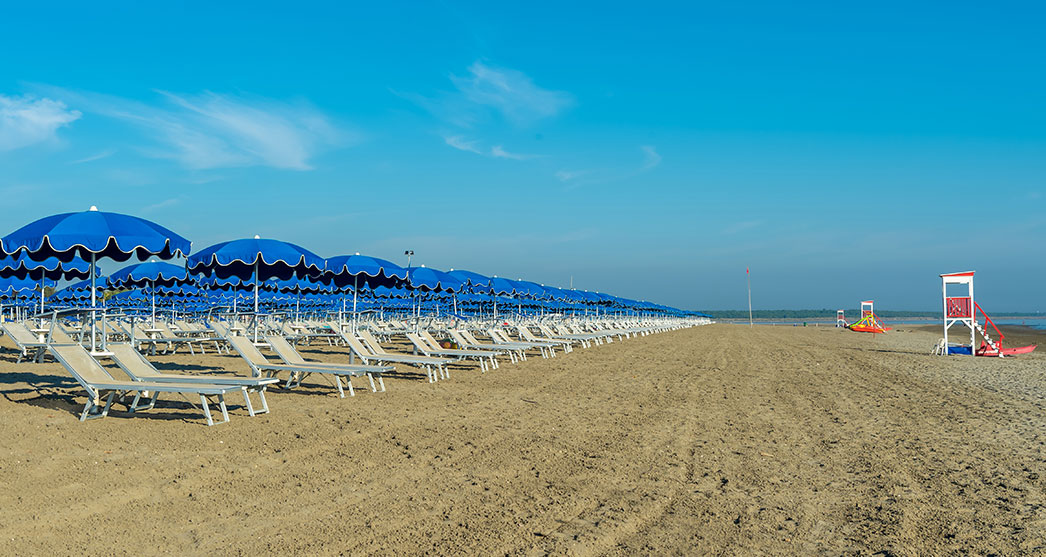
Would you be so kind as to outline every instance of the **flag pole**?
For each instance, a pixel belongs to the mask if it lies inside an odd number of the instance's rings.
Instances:
[[[748,299],[750,322],[750,327],[754,327],[752,314],[751,291],[750,267],[746,267],[746,272],[748,291]]]

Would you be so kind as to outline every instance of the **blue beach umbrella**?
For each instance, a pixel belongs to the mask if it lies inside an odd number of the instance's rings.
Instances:
[[[472,271],[451,269],[448,274],[462,282],[465,286],[467,291],[476,294],[490,294],[493,290],[491,286],[492,278]],[[453,298],[453,310],[456,315],[458,312],[457,304],[458,302],[458,293],[454,293]]]
[[[40,313],[44,313],[44,280],[52,281],[64,278],[70,280],[88,279],[90,275],[90,264],[82,259],[75,259],[64,264],[55,257],[48,258],[42,261],[35,261],[29,258],[24,251],[14,256],[8,257],[0,257],[0,278],[7,277],[16,277],[22,279],[31,279],[40,282]]]
[[[93,205],[88,211],[59,214],[43,218],[28,224],[0,239],[0,249],[6,253],[16,256],[21,253],[36,261],[42,261],[54,257],[64,264],[72,262],[76,258],[90,262],[90,281],[95,284],[97,258],[107,258],[121,263],[135,256],[143,260],[150,256],[166,259],[187,255],[191,250],[191,243],[186,239],[159,225],[138,217],[116,213],[98,211]],[[96,355],[96,302],[95,289],[91,288],[91,352]],[[106,342],[103,328],[103,349]]]
[[[115,288],[142,288],[148,286],[151,292],[151,320],[155,327],[156,308],[155,299],[157,292],[157,287],[171,287],[187,284],[191,281],[185,268],[169,263],[157,261],[146,262],[127,266],[108,277],[108,284]]]
[[[381,287],[393,287],[404,283],[408,277],[408,270],[384,259],[356,254],[337,256],[326,259],[326,268],[322,280],[333,285],[342,291],[352,283],[354,324],[357,310],[358,290],[361,283],[370,289]],[[339,319],[339,324],[343,317],[345,301],[343,296]]]
[[[407,268],[408,274],[408,288],[425,292],[460,292],[464,287],[464,283],[450,274],[446,272],[424,266]]]
[[[188,258],[186,267],[192,275],[211,275],[220,279],[237,278],[243,281],[251,280],[254,292],[255,334],[255,342],[257,342],[257,333],[260,283],[271,279],[289,279],[293,277],[319,277],[325,269],[325,260],[312,252],[294,244],[272,239],[264,239],[256,236],[252,239],[241,239],[215,244],[200,251]]]

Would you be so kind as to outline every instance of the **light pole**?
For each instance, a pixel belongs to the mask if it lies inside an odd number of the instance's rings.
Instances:
[[[411,258],[414,254],[414,250],[405,250],[403,254],[407,256],[407,261],[408,277],[409,275],[409,271],[411,262]],[[412,299],[411,297],[412,305],[412,314],[416,313],[415,312],[414,307],[414,292],[412,292]]]

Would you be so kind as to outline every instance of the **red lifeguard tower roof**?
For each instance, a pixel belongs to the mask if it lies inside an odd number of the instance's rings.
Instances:
[[[941,277],[957,277],[974,276],[975,271],[966,271],[968,272],[963,272],[943,274],[939,275]]]

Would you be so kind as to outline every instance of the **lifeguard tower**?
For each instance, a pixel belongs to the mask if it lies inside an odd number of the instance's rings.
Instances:
[[[1004,336],[995,324],[974,299],[974,271],[940,275],[942,282],[944,329],[944,336],[935,352],[941,354],[963,354],[985,356],[997,356],[1025,354],[1035,350],[1035,345],[1003,349],[1002,344]],[[951,343],[948,335],[950,327],[961,323],[969,328],[969,344]],[[977,311],[982,315],[986,324],[990,325],[998,339],[994,340],[977,320]],[[984,341],[980,347],[976,347],[976,333],[980,333]]]
[[[874,312],[874,300],[860,301],[860,319],[856,322],[847,326],[851,330],[857,332],[884,333],[892,328],[886,327]]]
[[[844,310],[840,309],[841,310],[837,310],[837,317],[836,328],[844,328],[849,325],[845,319]]]
[[[944,333],[942,348],[941,352],[947,354],[965,354],[972,355],[976,340],[975,335],[980,326],[976,323],[974,293],[974,271],[945,274],[940,275],[942,282]],[[960,323],[967,326],[969,330],[969,344],[957,344],[953,346],[949,341],[949,330],[952,326]],[[955,295],[949,296],[949,285]]]

